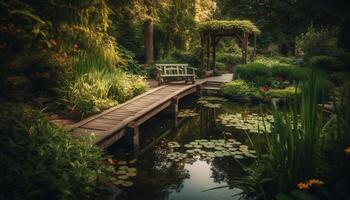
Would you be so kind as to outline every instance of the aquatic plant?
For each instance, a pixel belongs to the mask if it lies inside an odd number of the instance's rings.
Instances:
[[[274,122],[274,119],[272,115],[268,115],[260,116],[256,113],[247,113],[241,112],[243,113],[229,114],[222,114],[218,116],[217,121],[221,123],[223,125],[227,127],[233,127],[237,129],[249,131],[249,133],[258,133],[262,134],[264,131],[269,132],[271,132],[272,123]]]
[[[136,163],[136,160],[126,161],[122,160],[115,163],[118,165],[114,166],[118,169],[117,170],[115,174],[117,175],[117,179],[114,183],[115,185],[125,187],[130,187],[134,185],[134,184],[130,179],[136,176],[137,174],[137,170],[135,167],[131,167]]]
[[[198,116],[199,114],[196,112],[190,109],[182,109],[184,110],[180,110],[177,115],[177,117],[181,118],[190,117]]]
[[[180,150],[166,155],[171,160],[176,162],[184,160],[186,158],[192,157],[199,156],[205,159],[211,159],[225,157],[232,157],[236,159],[251,158],[256,158],[254,150],[250,150],[249,147],[234,139],[230,139],[226,140],[222,139],[209,139],[211,140],[203,139],[199,139],[183,145],[184,148],[186,149],[184,153],[179,152]],[[170,142],[167,144],[177,144],[177,142]],[[180,145],[176,146],[180,148]]]

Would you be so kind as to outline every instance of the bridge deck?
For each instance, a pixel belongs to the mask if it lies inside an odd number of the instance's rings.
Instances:
[[[147,120],[163,110],[175,102],[184,97],[199,90],[204,83],[212,81],[213,82],[219,82],[224,83],[232,80],[232,74],[225,74],[221,76],[197,80],[193,85],[167,85],[158,87],[148,91],[145,93],[135,97],[127,102],[111,108],[77,123],[72,126],[74,130],[73,134],[77,137],[93,134],[96,136],[96,144],[103,148],[106,148],[118,140],[126,134],[125,127],[130,127],[134,129]]]

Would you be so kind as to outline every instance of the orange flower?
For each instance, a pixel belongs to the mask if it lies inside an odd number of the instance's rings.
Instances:
[[[345,148],[344,152],[345,150],[345,154],[346,154],[350,155],[350,147],[346,147],[348,148]]]
[[[297,184],[297,187],[300,189],[306,189],[304,190],[309,189],[309,185],[310,184],[301,182]]]
[[[310,179],[308,182],[309,186],[310,185],[320,186],[324,184],[324,182],[320,180],[316,179]]]

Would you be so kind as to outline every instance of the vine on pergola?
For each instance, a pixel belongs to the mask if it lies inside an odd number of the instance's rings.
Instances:
[[[222,37],[237,37],[241,43],[242,51],[242,63],[246,64],[247,62],[248,44],[249,34],[254,35],[254,45],[253,58],[256,54],[256,36],[260,34],[261,32],[251,21],[247,20],[214,20],[205,22],[199,24],[199,30],[201,38],[201,43],[202,47],[201,54],[201,71],[204,72],[204,70],[215,70],[216,47]],[[212,49],[212,61],[210,66],[210,52]]]

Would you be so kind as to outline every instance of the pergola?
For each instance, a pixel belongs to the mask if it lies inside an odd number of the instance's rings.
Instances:
[[[207,74],[208,70],[212,74],[215,68],[216,50],[217,45],[222,37],[237,37],[241,45],[242,51],[242,63],[245,64],[247,63],[248,46],[248,40],[250,34],[254,36],[254,45],[253,58],[256,54],[256,36],[262,32],[249,20],[213,20],[205,22],[199,24],[199,28],[201,40],[201,74]],[[209,58],[211,57],[210,53],[212,53],[212,59]]]

